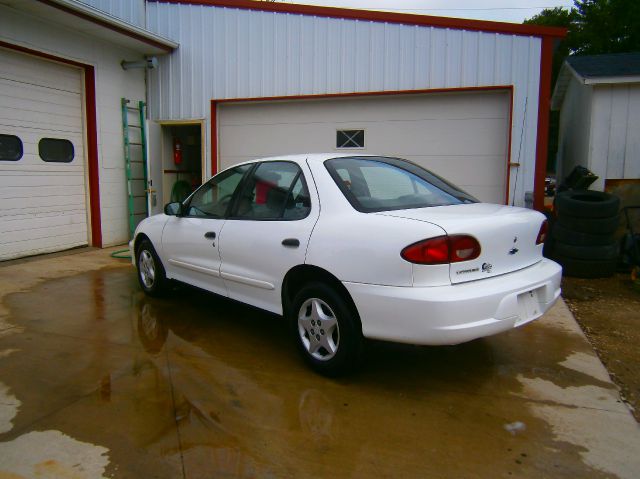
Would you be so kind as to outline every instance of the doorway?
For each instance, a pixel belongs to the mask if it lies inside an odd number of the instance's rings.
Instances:
[[[195,123],[182,123],[162,124],[163,158],[162,196],[163,204],[183,200],[202,184],[204,178],[203,161],[204,156],[203,149],[202,134],[203,126],[201,122]]]

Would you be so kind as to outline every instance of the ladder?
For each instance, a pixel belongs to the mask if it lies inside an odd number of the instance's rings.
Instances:
[[[148,195],[151,191],[148,180],[145,117],[145,101],[139,101],[132,106],[130,100],[121,98],[124,154],[127,185],[127,195],[129,235],[132,239],[138,223],[149,215]]]

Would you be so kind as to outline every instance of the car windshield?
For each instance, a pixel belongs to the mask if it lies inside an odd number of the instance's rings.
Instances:
[[[325,166],[345,196],[356,210],[363,212],[372,212],[473,203],[479,202],[475,198],[449,182],[413,163],[401,159],[381,157],[344,157],[327,160]]]

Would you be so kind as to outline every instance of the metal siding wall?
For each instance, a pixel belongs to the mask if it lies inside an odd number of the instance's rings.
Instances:
[[[147,29],[180,42],[180,47],[174,54],[159,57],[159,68],[149,73],[150,116],[155,119],[185,119],[208,118],[210,99],[245,98],[321,94],[514,85],[511,160],[522,165],[518,173],[512,167],[510,192],[515,192],[516,204],[523,204],[524,192],[533,190],[541,43],[540,38],[460,30],[254,11],[230,8],[154,3],[147,4]]]
[[[80,2],[93,7],[102,11],[136,26],[141,27],[145,27],[145,0],[78,0]]]
[[[597,85],[593,87],[593,109],[591,120],[590,169],[600,177],[594,184],[594,188],[604,189],[604,183],[606,179],[634,179],[640,177],[640,86],[636,84],[623,84],[619,85]]]

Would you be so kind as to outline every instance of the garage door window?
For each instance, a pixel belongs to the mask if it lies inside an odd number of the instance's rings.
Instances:
[[[39,141],[38,149],[39,147],[39,155],[42,160],[46,162],[68,163],[74,160],[74,153],[75,155],[73,144],[68,140],[62,139],[44,138]]]
[[[343,149],[364,148],[365,145],[364,130],[337,130],[336,147],[339,149]]]
[[[21,140],[16,136],[12,135],[0,134],[0,161],[17,161],[21,159],[23,155],[23,145]]]

